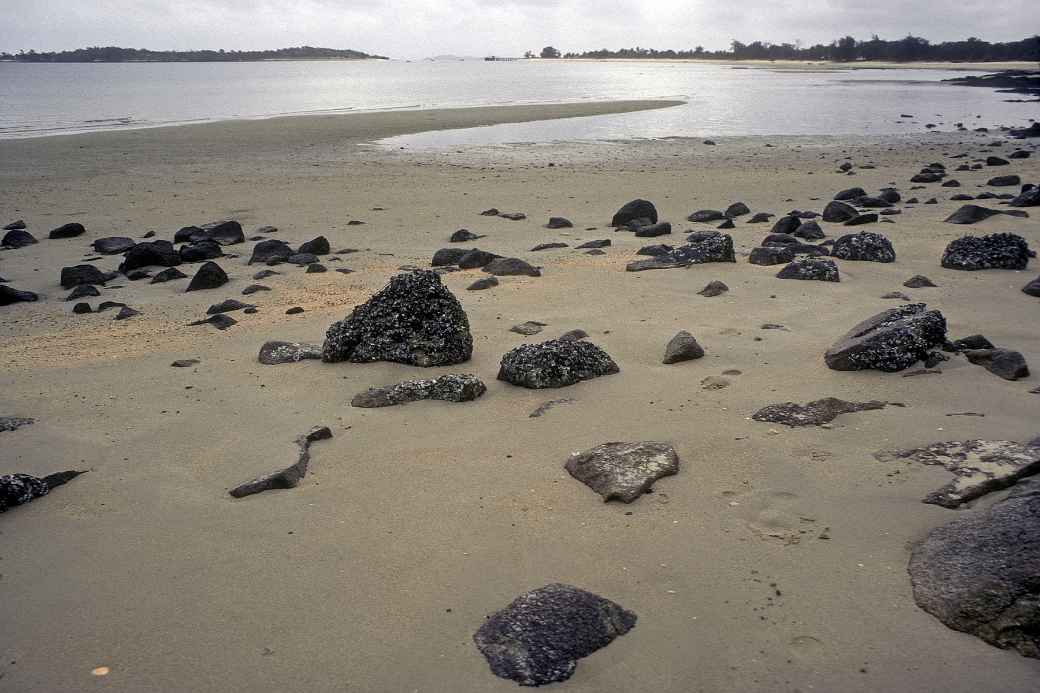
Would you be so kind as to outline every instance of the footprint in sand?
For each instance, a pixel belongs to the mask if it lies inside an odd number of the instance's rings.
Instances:
[[[812,636],[806,635],[800,635],[792,638],[789,643],[789,651],[793,658],[806,662],[813,661],[820,661],[826,657],[825,647],[822,641]]]
[[[730,504],[736,509],[736,515],[753,534],[763,540],[779,542],[786,545],[798,544],[804,535],[808,534],[815,525],[815,519],[799,512],[796,506],[800,499],[797,494],[785,491],[762,489],[743,494]]]

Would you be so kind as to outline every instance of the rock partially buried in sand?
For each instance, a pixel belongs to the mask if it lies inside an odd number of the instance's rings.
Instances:
[[[8,286],[0,285],[0,307],[22,302],[35,302],[40,298],[37,294],[33,292],[18,290]]]
[[[972,364],[983,366],[988,371],[1006,380],[1013,381],[1023,378],[1028,377],[1030,373],[1024,356],[1019,352],[1007,349],[997,348],[995,349],[986,349],[966,350],[962,352]]]
[[[674,448],[669,444],[661,442],[609,442],[579,453],[573,453],[565,464],[566,470],[576,479],[587,485],[603,497],[604,502],[615,500],[630,503],[645,493],[650,492],[655,481],[663,477],[677,474],[679,470],[679,458]]]
[[[161,271],[154,276],[151,281],[152,284],[161,283],[177,279],[182,279],[187,278],[187,275],[173,267]]]
[[[36,419],[24,417],[0,416],[0,432],[13,431],[25,426],[32,425]]]
[[[913,548],[908,567],[916,604],[952,629],[974,635],[999,648],[1014,650],[1025,657],[1040,658],[1040,603],[1037,596],[1037,568],[1040,564],[1040,484],[1032,481],[1015,490],[1005,499],[984,512],[967,514],[942,527],[932,530],[924,540]]]
[[[486,393],[486,385],[474,375],[466,374],[450,374],[434,379],[411,380],[380,388],[373,388],[357,395],[351,401],[352,406],[362,408],[377,408],[398,405],[423,400],[438,400],[452,402],[472,402]]]
[[[843,223],[855,218],[858,214],[856,208],[849,204],[844,202],[835,200],[828,203],[824,209],[822,217],[825,222],[838,223]]]
[[[939,311],[925,309],[925,304],[917,303],[884,311],[858,324],[829,349],[824,356],[827,366],[833,370],[846,371],[874,369],[890,373],[905,369],[917,361],[926,359],[930,351],[944,343],[946,335],[946,321]]]
[[[550,217],[545,227],[549,229],[573,228],[573,223],[566,218],[560,217]]]
[[[624,226],[630,222],[639,219],[646,219],[653,223],[658,223],[658,213],[653,203],[642,199],[636,199],[624,205],[614,214],[610,225],[614,227],[619,227]]]
[[[1022,288],[1022,292],[1028,295],[1036,297],[1040,297],[1040,275]]]
[[[496,276],[521,276],[540,277],[541,273],[540,269],[536,268],[525,261],[517,258],[496,258],[483,267],[483,271]]]
[[[832,260],[820,258],[802,258],[793,261],[780,270],[776,276],[781,279],[809,280],[835,282],[840,282],[840,277],[838,267]]]
[[[11,508],[28,503],[47,494],[53,489],[86,472],[80,471],[63,471],[40,478],[25,474],[10,474],[0,475],[0,514]]]
[[[276,365],[288,363],[294,363],[309,359],[322,359],[322,346],[313,344],[278,341],[265,342],[259,351],[258,360],[263,365]]]
[[[964,205],[951,215],[945,219],[945,223],[958,224],[973,224],[984,220],[996,215],[1006,215],[1018,217],[1025,217],[1029,215],[1025,212],[1017,210],[997,210],[983,207],[976,205]]]
[[[128,251],[119,267],[119,271],[125,274],[133,270],[149,266],[156,266],[173,267],[179,265],[182,261],[178,252],[170,242],[161,240],[155,241],[138,243]]]
[[[873,456],[883,463],[905,461],[944,467],[955,475],[954,480],[941,488],[928,494],[922,502],[953,509],[990,492],[1012,486],[1020,479],[1040,472],[1040,447],[1003,440],[966,440],[934,443],[924,448],[899,450],[881,450]]]
[[[187,292],[212,289],[225,285],[229,280],[228,276],[220,266],[213,262],[205,262],[196,273],[185,290]]]
[[[38,243],[37,239],[30,232],[20,229],[14,229],[6,233],[0,241],[0,246],[17,249]]]
[[[859,232],[861,233],[844,235],[835,241],[831,254],[840,259],[851,261],[867,261],[885,263],[895,262],[896,255],[891,243],[886,237],[880,234],[869,232]]]
[[[498,379],[520,386],[534,389],[566,387],[581,381],[619,372],[619,368],[607,353],[590,342],[552,340],[543,343],[521,345],[506,353],[502,358]]]
[[[465,288],[471,291],[484,290],[492,288],[499,285],[499,280],[494,276],[490,276],[475,281]]]
[[[126,237],[106,237],[94,240],[92,245],[96,252],[103,254],[114,254],[126,252],[137,244],[133,239]]]
[[[65,224],[49,232],[49,239],[66,239],[76,237],[85,233],[85,229],[82,224],[73,222]]]
[[[720,281],[714,280],[706,285],[702,290],[698,292],[699,295],[707,297],[715,297],[727,292],[728,292],[729,288],[726,284]]]
[[[944,251],[941,261],[942,266],[949,269],[972,271],[987,269],[1005,269],[1018,270],[1025,269],[1030,258],[1030,252],[1026,240],[1016,234],[998,233],[981,237],[965,236],[951,242]]]
[[[330,326],[323,348],[323,360],[327,362],[351,361],[356,363],[387,361],[422,366],[450,365],[465,362],[471,357],[473,344],[467,316],[457,298],[443,285],[439,276],[430,270],[396,275],[388,285],[363,304],[355,308],[347,318]]]
[[[311,443],[332,438],[332,431],[327,427],[315,427],[306,434],[297,437],[296,442],[299,451],[297,462],[287,468],[253,480],[230,490],[228,494],[235,498],[240,498],[270,490],[295,488],[306,475],[308,470],[310,458],[309,450]]]
[[[665,353],[662,362],[664,364],[672,364],[685,361],[698,359],[704,357],[704,350],[690,333],[686,331],[680,331],[666,344]]]
[[[757,421],[782,424],[791,427],[818,426],[832,421],[841,414],[885,408],[887,403],[879,401],[857,402],[845,401],[837,398],[829,397],[809,402],[804,405],[792,402],[769,405],[761,409],[751,416]]]
[[[506,608],[489,616],[472,637],[495,675],[518,683],[522,686],[540,686],[569,679],[576,668],[577,661],[608,645],[616,638],[627,633],[635,626],[637,616],[614,602],[573,586],[562,584],[551,584],[519,596]]]
[[[510,328],[511,332],[517,333],[522,335],[529,336],[540,333],[547,324],[537,321],[526,321],[526,322],[515,325]]]
[[[203,319],[189,323],[189,326],[196,326],[208,324],[222,331],[228,329],[238,323],[235,319],[223,313],[219,313]]]

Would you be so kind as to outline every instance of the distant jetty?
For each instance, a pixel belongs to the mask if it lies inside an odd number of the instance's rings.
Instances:
[[[359,60],[372,59],[387,60],[385,56],[373,55],[351,49],[337,49],[303,46],[260,51],[210,50],[184,51],[160,51],[115,47],[90,47],[70,51],[38,53],[32,50],[16,54],[0,53],[0,61],[7,61],[31,63],[88,63],[111,62],[242,62],[292,60]]]

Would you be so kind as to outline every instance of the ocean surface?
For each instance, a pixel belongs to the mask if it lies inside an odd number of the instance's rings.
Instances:
[[[234,63],[0,64],[0,138],[17,138],[279,116],[448,107],[638,99],[680,99],[689,102],[683,106],[637,113],[424,133],[385,140],[384,145],[429,148],[499,143],[750,135],[877,134],[920,132],[928,122],[947,130],[959,121],[970,127],[1023,124],[1040,111],[1035,103],[1008,103],[1016,97],[981,88],[951,86],[940,81],[966,72],[905,69],[881,70],[810,70],[673,62],[469,61],[319,61]]]

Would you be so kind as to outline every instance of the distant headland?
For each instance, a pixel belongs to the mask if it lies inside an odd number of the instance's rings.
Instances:
[[[92,47],[60,52],[37,52],[32,50],[15,54],[0,53],[0,61],[36,63],[146,62],[240,62],[286,60],[359,60],[372,59],[387,60],[386,56],[372,55],[354,50],[303,46],[269,50],[256,51],[218,50],[168,51],[114,47]]]

